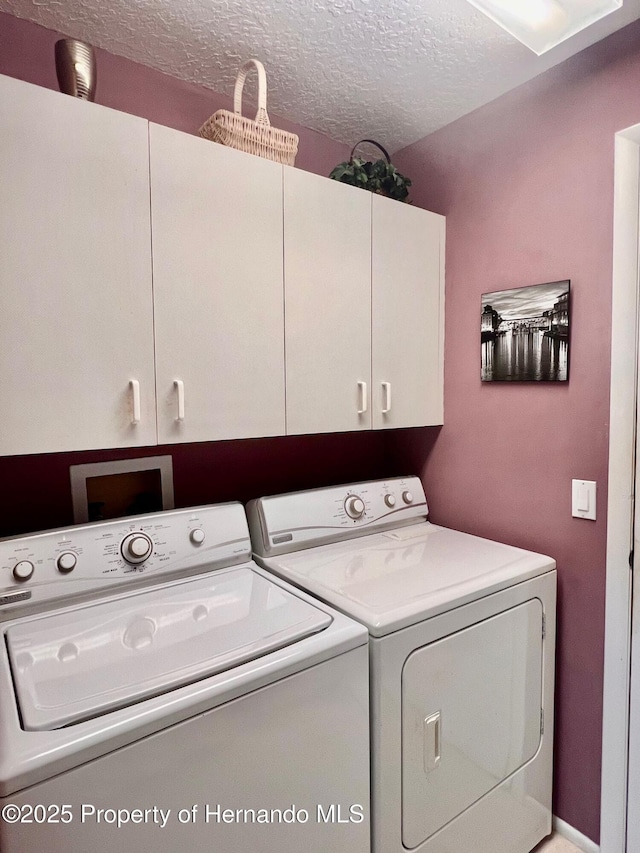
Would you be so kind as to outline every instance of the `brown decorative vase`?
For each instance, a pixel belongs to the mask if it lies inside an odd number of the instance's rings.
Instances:
[[[78,98],[94,101],[97,75],[95,56],[91,45],[74,39],[63,39],[55,42],[55,64],[60,91]]]

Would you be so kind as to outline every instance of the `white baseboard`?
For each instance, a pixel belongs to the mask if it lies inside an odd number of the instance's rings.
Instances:
[[[601,847],[569,824],[554,815],[553,820],[553,830],[565,838],[585,853],[599,853]]]

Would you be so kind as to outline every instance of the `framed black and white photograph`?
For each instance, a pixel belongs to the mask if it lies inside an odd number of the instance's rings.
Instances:
[[[569,340],[570,318],[569,304],[570,280],[565,280],[482,294],[481,308],[481,381],[567,381],[569,369]]]

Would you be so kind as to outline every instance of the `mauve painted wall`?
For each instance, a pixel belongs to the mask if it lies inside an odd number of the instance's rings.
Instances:
[[[384,437],[379,433],[368,432],[153,447],[124,450],[53,454],[0,458],[0,536],[4,536],[73,523],[68,465],[170,452],[173,458],[176,506],[185,506],[228,500],[246,500],[260,495],[390,475],[384,451]],[[182,82],[131,61],[97,50],[98,77],[97,102],[188,132],[194,132],[217,107],[230,107],[230,99],[192,84]],[[0,12],[0,73],[57,90],[54,60],[54,43],[62,35]],[[334,165],[348,157],[349,147],[315,132],[273,117],[273,123],[299,133],[300,143],[296,166],[320,174],[327,174]],[[34,116],[34,133],[38,118]]]
[[[445,389],[445,426],[440,432],[414,431],[394,440],[397,465],[422,472],[434,521],[554,556],[558,565],[559,583],[556,740],[555,813],[594,840],[599,833],[610,348],[614,133],[640,121],[640,24],[633,24],[582,54],[397,154],[397,166],[413,178],[415,203],[447,215]],[[569,383],[552,384],[480,383],[480,296],[483,292],[571,278],[571,358]],[[598,481],[597,522],[571,518],[571,478]]]

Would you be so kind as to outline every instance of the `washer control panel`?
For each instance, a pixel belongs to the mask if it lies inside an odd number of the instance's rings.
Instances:
[[[313,490],[263,498],[250,502],[247,508],[254,552],[263,556],[274,555],[367,533],[373,533],[378,528],[386,528],[414,523],[427,517],[428,509],[422,483],[417,477],[407,477]]]
[[[251,551],[246,517],[241,503],[230,503],[152,514],[90,524],[0,540],[0,621],[17,611],[44,609],[48,602],[81,596],[116,585],[177,573],[191,574],[248,561]]]

